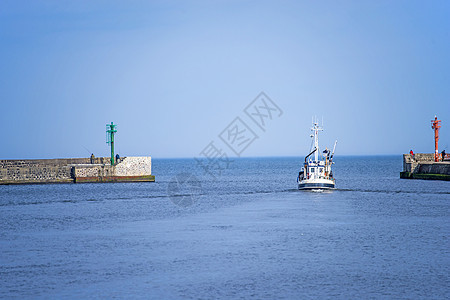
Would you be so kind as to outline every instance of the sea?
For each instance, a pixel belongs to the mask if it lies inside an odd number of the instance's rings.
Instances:
[[[325,192],[297,190],[296,179],[302,163],[303,157],[233,158],[225,166],[193,159],[152,159],[152,172],[156,177],[156,183],[59,184],[0,186],[0,299],[109,299],[113,298],[126,299],[450,299],[450,182],[440,181],[399,179],[402,168],[402,156],[393,156],[336,156],[333,168],[337,189]]]

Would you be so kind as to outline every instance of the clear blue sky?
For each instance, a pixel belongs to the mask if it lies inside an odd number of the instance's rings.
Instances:
[[[121,155],[150,155],[154,157],[194,157],[213,140],[231,156],[232,152],[220,143],[219,134],[237,116],[244,118],[243,109],[263,90],[283,111],[283,115],[268,124],[266,132],[255,130],[259,138],[243,152],[243,156],[304,156],[309,149],[311,115],[325,119],[325,130],[320,144],[330,146],[338,139],[337,155],[398,154],[409,152],[433,152],[434,146],[430,121],[436,113],[443,122],[440,145],[450,151],[450,1],[57,1],[4,1],[0,1],[0,86],[1,116],[0,159],[29,158],[83,157],[92,152],[98,156],[109,155],[105,139],[105,124],[113,121],[119,125],[116,146]]]

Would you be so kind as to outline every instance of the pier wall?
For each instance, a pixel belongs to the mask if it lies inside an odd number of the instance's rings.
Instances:
[[[148,174],[151,174],[151,157],[125,157],[115,168],[115,176],[140,176]]]
[[[428,174],[443,174],[450,175],[450,163],[431,163],[425,162],[419,164],[419,168],[417,173]]]
[[[64,165],[59,166],[57,165],[37,165],[27,166],[21,165],[15,166],[11,164],[7,167],[0,168],[0,183],[19,183],[34,182],[38,183],[57,182],[71,182],[71,167]]]
[[[434,162],[434,153],[418,153],[413,156],[409,154],[403,154],[403,172],[399,173],[401,178],[410,179],[421,179],[444,180],[450,180],[450,161],[438,162]]]
[[[151,157],[125,157],[116,166],[106,165],[83,165],[75,166],[73,172],[74,174],[75,182],[100,182],[123,181],[121,182],[130,181],[154,181],[154,176],[151,175]]]
[[[0,160],[0,184],[51,183],[96,182],[126,181],[154,181],[154,176],[151,175],[151,157],[128,157],[122,158],[118,164],[111,166],[109,157],[101,157],[92,159],[88,158],[54,159],[26,160]]]

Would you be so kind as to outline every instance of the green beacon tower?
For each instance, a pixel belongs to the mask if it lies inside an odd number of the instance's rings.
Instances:
[[[112,121],[111,124],[107,124],[106,127],[106,140],[107,144],[109,144],[111,148],[111,165],[114,165],[115,161],[114,152],[114,135],[117,131],[116,129],[117,125],[114,125]]]

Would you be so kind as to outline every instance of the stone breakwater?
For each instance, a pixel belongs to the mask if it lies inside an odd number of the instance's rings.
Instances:
[[[422,153],[418,153],[413,156],[410,154],[403,154],[403,171],[399,173],[401,178],[410,179],[419,179],[442,180],[450,180],[450,161],[438,162],[434,162],[434,154]]]
[[[126,182],[155,181],[155,177],[151,173],[151,157],[126,157],[121,159],[120,162],[113,166],[109,165],[110,157],[100,157],[98,158],[48,159],[30,160],[0,160],[0,184],[66,183],[101,182]]]

